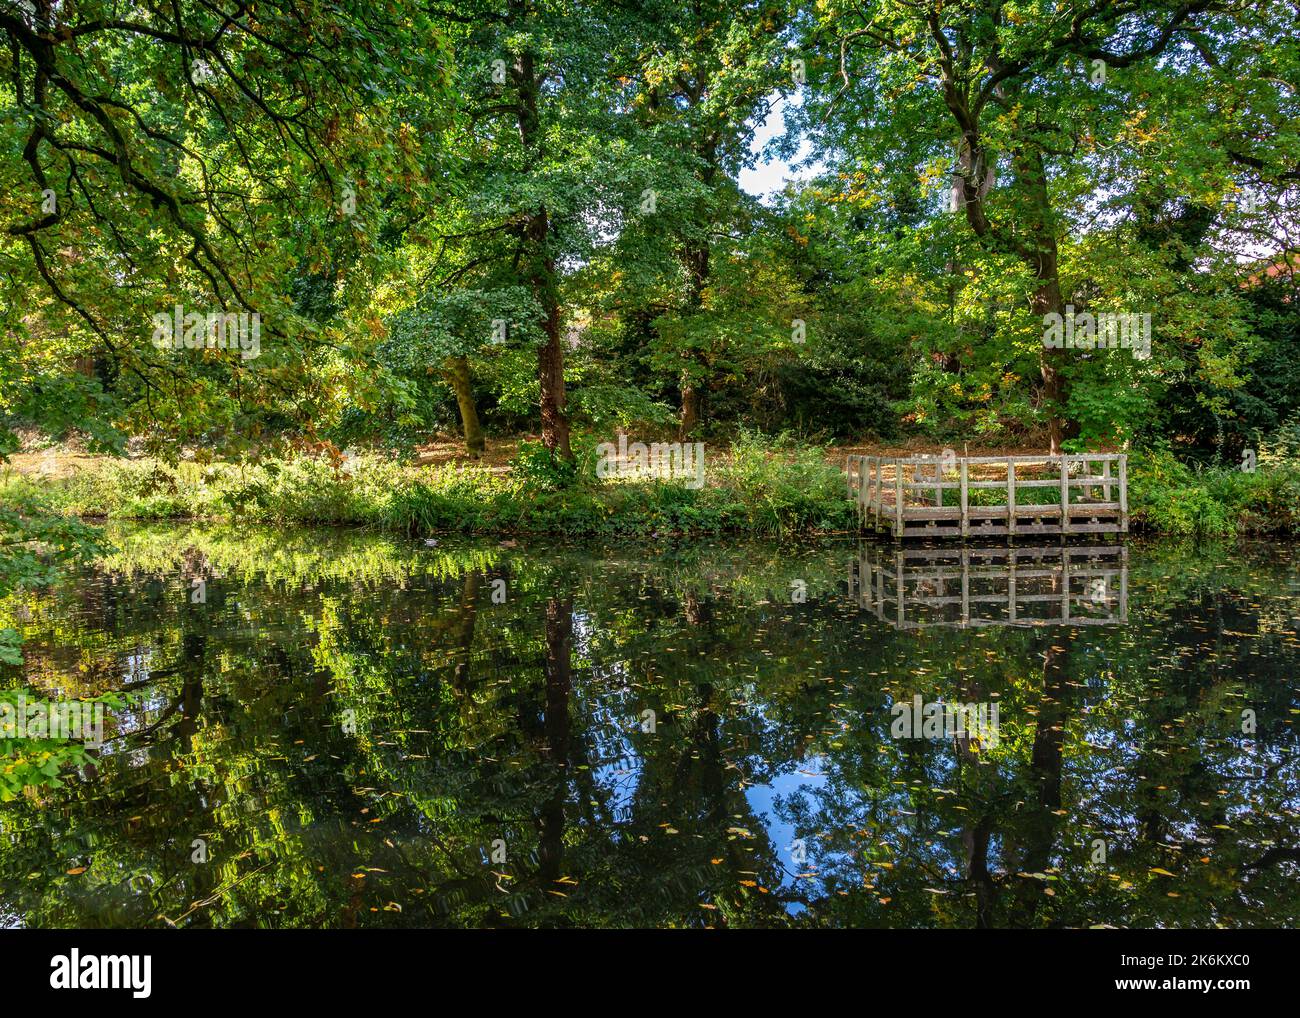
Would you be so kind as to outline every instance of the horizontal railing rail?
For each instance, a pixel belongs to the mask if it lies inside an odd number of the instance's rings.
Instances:
[[[848,594],[859,606],[895,628],[916,630],[936,627],[1039,626],[1059,625],[1090,626],[1126,624],[1128,615],[1127,578],[1128,554],[1124,543],[1105,545],[991,549],[966,547],[947,551],[898,549],[890,550],[878,544],[863,544],[849,569]]]

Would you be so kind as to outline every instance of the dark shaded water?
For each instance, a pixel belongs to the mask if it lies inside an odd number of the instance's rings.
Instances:
[[[97,572],[0,606],[0,622],[26,634],[26,665],[0,671],[0,683],[51,697],[130,691],[130,705],[112,710],[97,761],[0,805],[0,924],[40,926],[1200,926],[1286,926],[1300,918],[1300,804],[1295,723],[1300,716],[1300,565],[1292,547],[1130,545],[1124,553],[896,556],[893,549],[839,542],[809,548],[709,545],[585,548],[413,542],[337,532],[147,528],[113,532],[119,551]],[[891,704],[920,701],[996,705],[997,731],[900,736]]]

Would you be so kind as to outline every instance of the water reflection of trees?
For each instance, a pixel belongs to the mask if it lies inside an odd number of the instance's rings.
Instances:
[[[65,588],[34,605],[26,680],[49,688],[136,685],[146,696],[94,771],[0,809],[0,908],[38,925],[838,925],[1253,925],[1295,921],[1295,637],[1267,551],[1214,563],[1173,550],[1138,550],[1129,582],[1137,594],[1128,627],[894,631],[845,596],[844,563],[855,548],[703,548],[598,557],[562,547],[528,555],[493,545],[428,549],[384,538],[285,536],[276,548],[216,532],[132,534],[108,573]],[[929,699],[1000,702],[1003,736],[997,745],[891,738],[889,705],[918,693]],[[185,562],[207,569],[207,605],[190,604]],[[807,844],[807,861],[791,861],[785,831]],[[193,839],[206,839],[211,863],[190,862]],[[1255,709],[1260,730],[1241,734],[1243,708]],[[493,840],[506,842],[506,863],[490,860]],[[806,601],[790,598],[792,580],[806,584]],[[505,603],[493,602],[494,580],[505,580]],[[1097,840],[1106,842],[1106,865],[1093,863]],[[126,676],[126,660],[150,663]]]

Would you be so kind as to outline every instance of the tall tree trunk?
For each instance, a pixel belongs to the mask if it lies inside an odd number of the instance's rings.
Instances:
[[[1054,225],[1052,221],[1045,171],[1041,154],[1035,150],[1017,158],[1018,177],[1030,200],[1032,220],[1029,225],[1029,239],[1021,250],[1021,258],[1032,269],[1037,285],[1030,299],[1031,309],[1040,323],[1046,314],[1064,314],[1064,304],[1060,287],[1058,249]],[[1064,417],[1064,404],[1068,396],[1060,368],[1063,351],[1042,346],[1039,353],[1039,360],[1043,399],[1050,404],[1049,433],[1050,454],[1060,455],[1063,439],[1077,432]]]
[[[1049,451],[1051,455],[1059,455],[1062,451],[1062,442],[1073,430],[1069,421],[1065,418],[1063,406],[1066,396],[1064,382],[1060,372],[1061,350],[1043,347],[1039,354],[1040,375],[1042,380],[1042,396],[1052,407],[1049,419]],[[1058,280],[1054,278],[1042,282],[1031,297],[1031,307],[1041,322],[1043,315],[1053,312],[1060,313],[1062,305]]]
[[[485,436],[476,409],[471,388],[469,364],[465,356],[448,358],[444,365],[444,377],[454,392],[458,406],[467,453],[476,458],[482,455],[486,449]]]
[[[540,404],[543,444],[561,459],[572,460],[573,456],[570,446],[570,424],[565,410],[566,398],[563,371],[563,352],[560,333],[560,309],[557,302],[551,302],[547,309],[545,328],[547,340],[538,350],[538,363],[540,387]]]
[[[678,441],[686,441],[699,422],[701,407],[701,395],[700,390],[692,380],[690,374],[687,370],[683,370],[681,378],[681,404],[679,416]]]
[[[564,845],[565,805],[567,801],[571,723],[569,711],[572,676],[573,603],[571,598],[549,598],[546,606],[545,625],[546,655],[544,667],[545,681],[545,732],[547,751],[555,771],[554,788],[540,815],[539,874],[544,881],[553,884],[562,874],[561,865]]]
[[[681,376],[681,404],[679,418],[678,441],[686,441],[701,420],[703,407],[703,392],[707,383],[699,377],[701,368],[706,367],[704,359],[691,349],[682,354],[689,364],[683,368]],[[710,277],[710,250],[706,241],[703,245],[687,245],[682,254],[682,261],[688,276],[688,286],[685,312],[688,317],[699,313],[703,305],[703,294]]]
[[[570,444],[570,426],[565,411],[565,395],[561,338],[562,317],[556,284],[555,260],[549,249],[550,241],[548,212],[544,206],[525,214],[524,237],[526,248],[528,283],[545,316],[544,327],[546,339],[538,351],[538,371],[543,445],[555,455],[564,460],[573,460]],[[517,89],[516,114],[520,139],[530,163],[541,159],[543,140],[538,106],[542,87],[533,53],[527,51],[520,54],[512,70]],[[526,14],[526,4],[521,0],[511,0],[511,14],[516,23],[521,22]]]
[[[1027,200],[1029,220],[1022,229],[1012,229],[1008,223],[996,224],[989,218],[985,200],[991,189],[994,168],[967,100],[947,71],[944,82],[944,98],[962,132],[958,150],[958,173],[954,175],[952,201],[965,209],[966,219],[976,235],[998,249],[1012,251],[1033,273],[1038,283],[1030,301],[1031,310],[1039,316],[1063,311],[1058,264],[1058,249],[1042,154],[1036,149],[1017,151],[1013,157],[1015,172],[1014,185]],[[1078,427],[1064,419],[1064,404],[1069,396],[1060,369],[1062,351],[1042,347],[1039,357],[1042,396],[1051,406],[1049,422],[1049,442],[1051,454],[1060,454],[1063,439],[1078,433]],[[1013,98],[1005,87],[1000,87],[997,94],[1007,102]]]

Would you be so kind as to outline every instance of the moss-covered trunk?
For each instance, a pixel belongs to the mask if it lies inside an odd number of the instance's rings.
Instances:
[[[473,399],[468,361],[465,356],[449,358],[444,364],[444,376],[453,390],[457,400],[466,449],[469,454],[475,457],[482,456],[486,447],[485,438]]]

